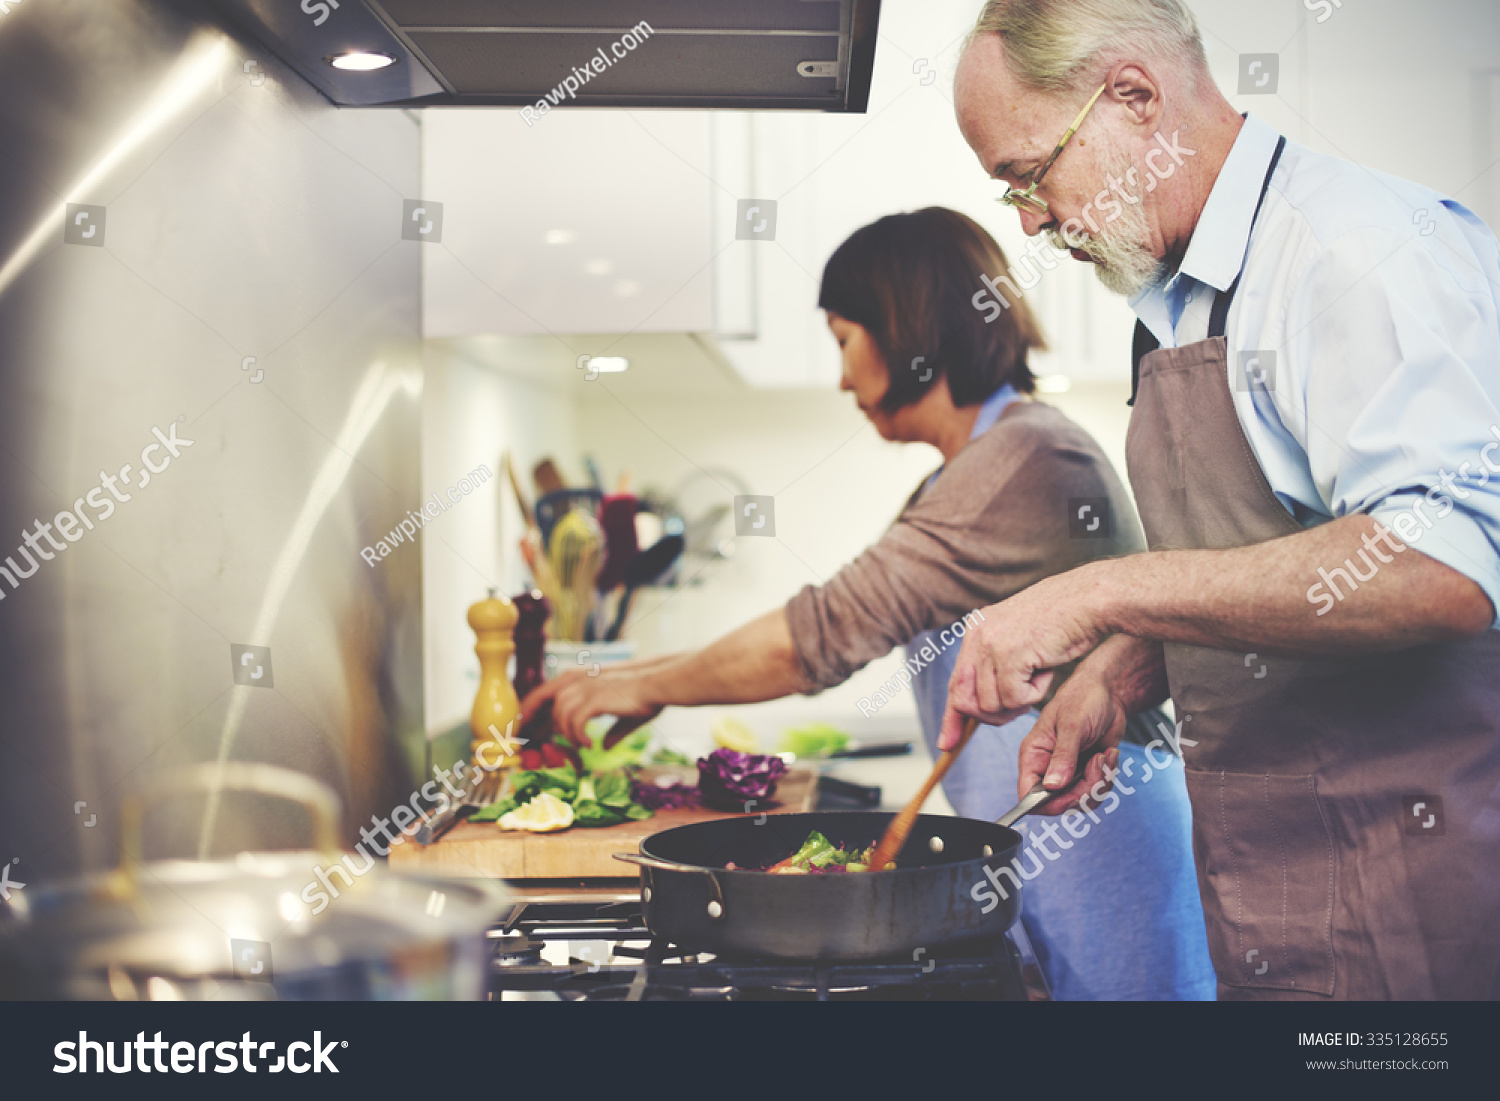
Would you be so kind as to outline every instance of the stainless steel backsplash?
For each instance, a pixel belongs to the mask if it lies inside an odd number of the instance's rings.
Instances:
[[[121,798],[146,779],[183,762],[236,758],[278,763],[330,782],[345,799],[345,831],[409,798],[422,747],[420,545],[369,565],[359,553],[420,501],[419,242],[402,238],[403,201],[419,198],[419,123],[406,111],[339,111],[253,43],[207,21],[198,5],[142,0],[12,0],[0,17],[0,568],[0,680],[0,862],[17,858],[13,881],[105,865],[114,860]],[[163,855],[299,844],[302,813],[226,795],[206,832],[207,802],[200,793],[153,806],[147,847]]]

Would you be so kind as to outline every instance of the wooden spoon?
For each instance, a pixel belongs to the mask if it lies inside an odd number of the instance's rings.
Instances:
[[[926,782],[914,797],[889,824],[870,858],[869,871],[885,870],[893,861],[904,845],[925,802],[966,746],[977,728],[978,720],[971,716],[965,722],[957,744],[941,754]]]

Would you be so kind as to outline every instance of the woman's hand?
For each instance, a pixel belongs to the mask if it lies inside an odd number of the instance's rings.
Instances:
[[[583,730],[588,720],[598,715],[609,714],[622,718],[631,717],[649,721],[661,712],[664,704],[651,699],[647,692],[650,662],[646,668],[605,668],[593,673],[582,669],[563,672],[532,691],[522,702],[522,715],[528,719],[548,701],[552,702],[552,724],[557,734],[580,746],[592,745]]]

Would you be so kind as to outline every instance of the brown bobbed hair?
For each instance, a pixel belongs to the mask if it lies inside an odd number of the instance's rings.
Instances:
[[[976,293],[984,289],[981,274],[997,280],[1009,270],[1000,246],[983,227],[962,213],[939,206],[888,216],[856,231],[836,249],[824,267],[817,305],[869,331],[886,364],[891,384],[880,405],[888,414],[921,398],[940,376],[946,376],[954,404],[961,407],[980,404],[1007,382],[1022,394],[1034,392],[1034,377],[1027,363],[1028,350],[1047,348],[1040,327],[1024,299],[1010,297],[998,317],[973,303]]]

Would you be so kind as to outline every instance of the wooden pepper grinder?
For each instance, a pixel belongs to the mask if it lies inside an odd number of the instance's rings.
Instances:
[[[518,610],[519,620],[515,629],[516,664],[513,684],[517,697],[521,699],[544,682],[544,628],[552,607],[538,589],[513,597],[513,603]]]
[[[519,701],[508,677],[507,663],[515,649],[514,630],[519,618],[518,610],[511,601],[498,597],[494,588],[488,590],[488,598],[469,607],[467,620],[477,637],[475,650],[480,662],[480,684],[471,715],[471,754],[479,764],[495,765],[506,747],[497,743],[496,733],[510,736],[509,747],[518,750],[505,756],[502,767],[515,767],[519,762],[518,727]]]

